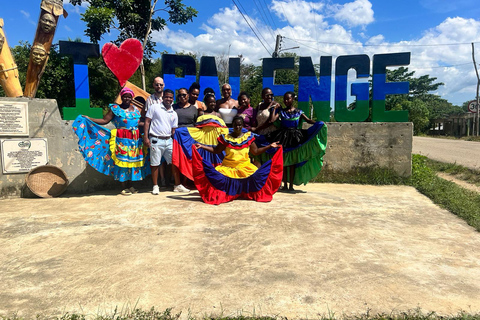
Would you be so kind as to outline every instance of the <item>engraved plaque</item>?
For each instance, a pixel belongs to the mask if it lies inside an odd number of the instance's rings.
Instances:
[[[28,102],[22,102],[0,101],[0,136],[29,136],[28,123]]]
[[[19,173],[27,173],[32,169],[39,166],[47,164],[48,163],[47,138],[36,138],[34,139],[0,139],[0,146],[2,158],[2,171],[4,174]]]

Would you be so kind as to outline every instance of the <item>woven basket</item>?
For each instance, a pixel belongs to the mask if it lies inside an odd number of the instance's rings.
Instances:
[[[45,198],[55,197],[61,195],[67,188],[69,182],[67,177],[64,171],[56,166],[48,165],[44,165],[35,168],[30,171],[26,177],[26,183],[29,189],[36,195],[40,197]]]

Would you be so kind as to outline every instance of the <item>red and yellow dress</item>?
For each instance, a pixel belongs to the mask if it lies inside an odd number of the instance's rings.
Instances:
[[[201,156],[195,148],[192,149],[193,159],[193,172],[194,182],[204,202],[210,204],[218,204],[231,201],[238,198],[253,200],[261,202],[268,202],[272,200],[274,193],[280,188],[283,172],[283,165],[282,148],[278,148],[271,160],[267,161],[259,168],[252,164],[250,160],[249,153],[250,145],[254,142],[255,138],[251,132],[246,132],[241,137],[235,138],[229,134],[219,136],[218,142],[225,146],[225,156],[221,164],[216,167],[201,157]]]

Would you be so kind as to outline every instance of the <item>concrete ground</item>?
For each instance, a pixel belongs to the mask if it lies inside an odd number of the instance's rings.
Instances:
[[[154,196],[146,192],[127,197],[114,194],[44,199],[12,199],[0,201],[0,314],[32,317],[38,314],[51,316],[68,312],[79,312],[89,315],[103,314],[136,306],[146,309],[154,306],[159,311],[173,306],[173,312],[182,312],[182,316],[231,315],[277,315],[292,318],[314,318],[334,312],[336,316],[361,314],[370,310],[370,314],[400,312],[416,308],[448,315],[456,314],[463,310],[470,313],[480,313],[480,234],[457,217],[438,207],[410,186],[372,186],[329,184],[310,184],[301,188],[307,192],[294,194],[277,193],[271,203],[236,201],[218,206],[205,205],[197,194],[183,195],[167,192]]]

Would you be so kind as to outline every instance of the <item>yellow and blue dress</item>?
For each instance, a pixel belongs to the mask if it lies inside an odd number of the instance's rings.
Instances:
[[[189,179],[193,181],[192,162],[192,147],[196,142],[208,146],[215,147],[217,144],[217,138],[223,134],[228,134],[229,130],[222,119],[213,115],[203,115],[198,117],[194,127],[180,127],[175,130],[173,141],[172,163],[178,168],[181,173]],[[198,150],[198,151],[203,159],[205,159],[215,166],[221,164],[224,157],[225,153],[219,154],[214,154],[202,149]]]
[[[150,167],[147,161],[148,148],[144,147],[142,137],[138,128],[138,124],[140,117],[140,112],[136,109],[131,112],[122,108],[116,104],[110,104],[109,107],[112,111],[114,115],[112,122],[117,129],[110,130],[99,125],[83,116],[79,115],[72,125],[72,129],[79,139],[79,150],[88,164],[98,171],[106,175],[113,176],[115,180],[122,181],[136,181],[144,179],[146,175],[150,174]]]
[[[282,147],[278,148],[272,158],[266,162],[259,168],[252,164],[250,160],[249,153],[250,146],[255,140],[255,136],[250,132],[246,132],[240,137],[235,138],[229,134],[224,134],[217,138],[219,143],[225,146],[225,157],[220,165],[215,166],[203,159],[195,147],[192,148],[193,158],[193,174],[194,182],[204,202],[210,204],[218,204],[231,201],[238,198],[247,199],[263,202],[268,202],[272,200],[273,194],[277,191],[281,184],[283,173],[283,166]]]

